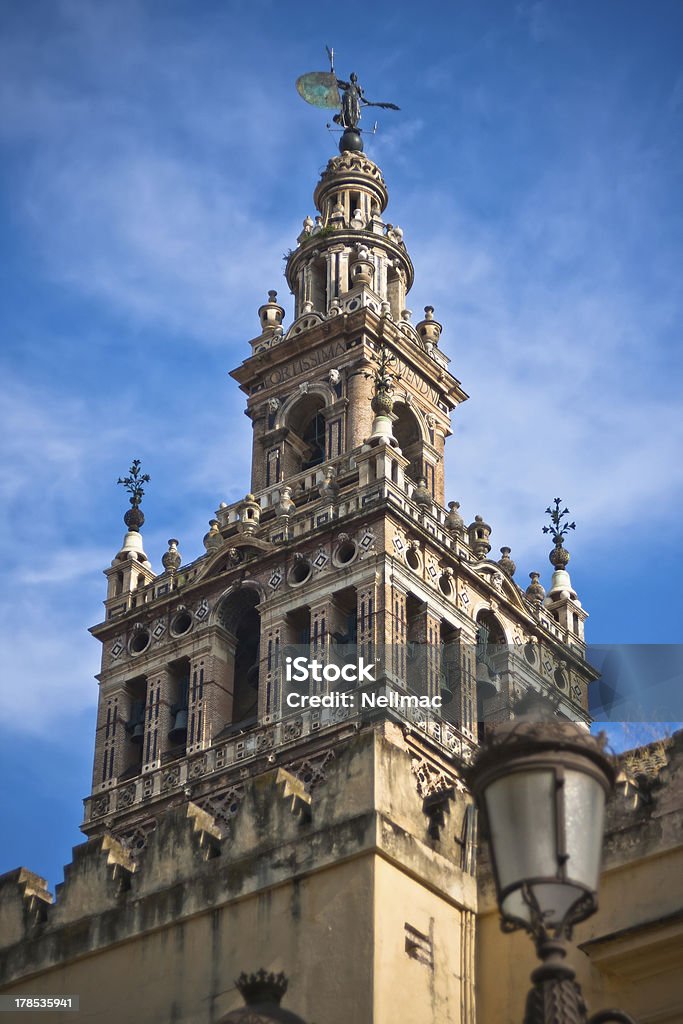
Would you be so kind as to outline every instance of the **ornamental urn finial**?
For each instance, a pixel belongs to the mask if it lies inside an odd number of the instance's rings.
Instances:
[[[510,557],[511,548],[505,546],[500,549],[502,557],[499,559],[497,563],[502,570],[508,577],[512,578],[516,570],[516,565]]]
[[[445,519],[445,524],[448,529],[459,536],[463,536],[465,530],[463,517],[459,514],[460,503],[457,501],[451,501],[448,503],[449,511]]]
[[[329,466],[325,472],[325,478],[319,485],[319,492],[322,497],[333,502],[337,496],[339,491],[339,485],[336,478],[336,471],[333,466]]]
[[[570,559],[570,555],[563,545],[564,538],[570,530],[574,530],[577,525],[573,522],[567,522],[570,512],[568,508],[560,509],[562,498],[554,498],[553,505],[546,508],[546,514],[550,517],[551,525],[542,527],[543,534],[551,534],[555,545],[549,555],[549,560],[556,570],[565,570]]]
[[[351,283],[352,287],[358,284],[370,286],[372,283],[375,271],[375,266],[370,251],[366,245],[358,243],[350,259],[349,267]]]
[[[130,467],[128,476],[123,478],[119,477],[117,483],[123,485],[130,496],[130,503],[131,507],[124,515],[124,522],[130,532],[138,532],[144,523],[144,514],[140,508],[141,501],[144,495],[144,485],[150,481],[150,475],[141,473],[141,460],[135,458]]]
[[[279,518],[289,518],[296,510],[295,502],[292,497],[292,487],[286,484],[281,491],[279,501],[276,506],[276,516]]]
[[[540,606],[545,598],[545,589],[539,581],[540,573],[533,571],[529,573],[531,581],[525,592],[527,599],[534,605]]]
[[[427,485],[427,481],[425,477],[421,476],[418,481],[417,485],[413,492],[412,496],[413,500],[417,506],[425,510],[431,508],[433,500],[431,493]]]
[[[206,550],[209,554],[222,546],[223,540],[220,531],[218,519],[211,519],[209,522],[209,531],[204,535],[203,542]]]
[[[177,548],[179,541],[176,539],[168,539],[168,549],[162,557],[162,563],[165,569],[173,574],[180,566],[182,561],[181,556]]]

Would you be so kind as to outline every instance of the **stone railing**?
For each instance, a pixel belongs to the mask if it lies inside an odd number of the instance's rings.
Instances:
[[[113,814],[154,802],[196,783],[213,773],[246,766],[258,758],[269,757],[307,737],[346,722],[359,724],[371,716],[358,708],[331,708],[307,709],[276,721],[264,723],[216,744],[208,749],[182,758],[129,780],[123,781],[103,792],[97,792],[84,800],[84,825],[95,824]],[[455,726],[436,715],[421,708],[408,707],[384,709],[381,714],[401,721],[411,728],[426,735],[452,757],[469,764],[477,745]]]

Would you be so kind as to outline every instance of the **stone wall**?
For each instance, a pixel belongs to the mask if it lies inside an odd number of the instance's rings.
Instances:
[[[242,970],[284,970],[290,979],[287,1007],[320,1024],[418,1019],[425,1022],[474,1021],[460,1009],[471,1004],[471,979],[463,978],[462,942],[468,942],[470,916],[477,908],[474,876],[463,868],[463,824],[469,799],[459,778],[423,742],[388,722],[363,727],[336,750],[323,780],[311,791],[292,774],[278,767],[245,782],[242,803],[229,829],[219,829],[210,814],[183,798],[161,816],[139,857],[107,833],[77,847],[53,906],[48,903],[39,879],[26,872],[13,872],[0,878],[0,973],[3,994],[80,994],[82,1013],[105,1024],[130,1017],[147,1022],[212,1022],[242,1003],[233,982]]]

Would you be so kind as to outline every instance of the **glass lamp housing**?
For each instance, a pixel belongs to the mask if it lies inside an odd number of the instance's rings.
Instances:
[[[520,719],[495,728],[473,768],[470,781],[487,830],[499,905],[506,928],[523,927],[532,932],[564,934],[595,910],[600,868],[606,798],[614,782],[614,769],[602,750],[601,742],[573,723],[556,720],[530,722]]]

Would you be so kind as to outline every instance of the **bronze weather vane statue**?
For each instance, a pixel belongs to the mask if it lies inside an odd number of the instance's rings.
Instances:
[[[384,109],[400,110],[395,103],[368,101],[354,71],[347,81],[337,78],[334,68],[334,51],[326,47],[330,62],[330,72],[310,72],[299,77],[296,82],[297,90],[304,100],[314,106],[338,110],[332,119],[343,131],[339,146],[341,152],[348,151],[362,152],[363,146],[359,125],[364,107],[376,107]]]

